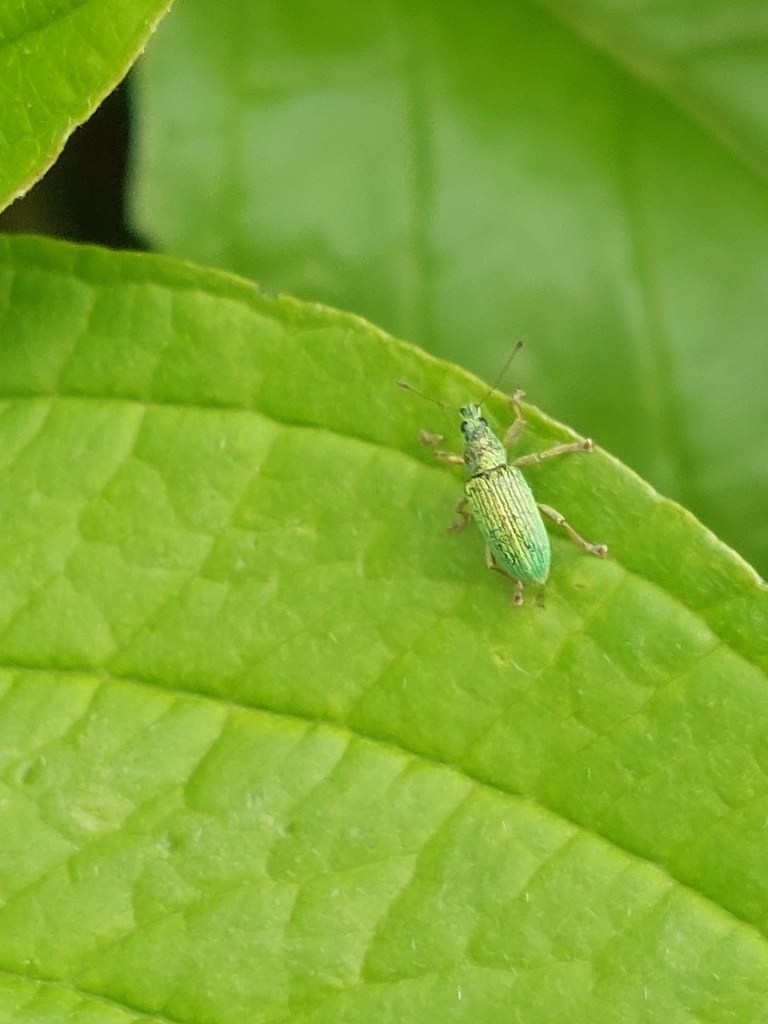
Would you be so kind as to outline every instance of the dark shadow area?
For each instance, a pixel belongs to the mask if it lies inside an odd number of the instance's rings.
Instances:
[[[57,161],[31,190],[0,214],[0,232],[41,234],[77,242],[89,242],[120,249],[149,249],[148,244],[128,228],[125,221],[124,200],[131,127],[130,120],[130,82],[127,78],[106,98],[90,119],[73,133]]]

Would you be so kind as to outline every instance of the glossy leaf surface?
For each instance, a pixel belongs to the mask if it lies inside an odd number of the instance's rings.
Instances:
[[[5,0],[0,7],[0,210],[28,190],[57,158],[71,132],[84,121],[121,79],[142,48],[162,14],[168,9],[169,0]]]

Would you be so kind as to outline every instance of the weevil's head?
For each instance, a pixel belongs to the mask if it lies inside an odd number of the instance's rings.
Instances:
[[[464,461],[470,477],[507,464],[507,454],[503,444],[493,432],[483,415],[479,405],[473,403],[459,409],[462,419],[461,430],[464,437]]]

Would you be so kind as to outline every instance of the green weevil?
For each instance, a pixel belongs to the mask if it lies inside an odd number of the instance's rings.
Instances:
[[[608,555],[607,545],[589,543],[579,535],[555,509],[537,502],[521,470],[548,458],[567,453],[592,452],[595,444],[589,439],[559,445],[509,461],[507,452],[517,441],[525,425],[525,419],[520,404],[525,392],[518,390],[509,398],[515,418],[502,440],[497,437],[482,414],[482,404],[471,403],[459,409],[464,445],[463,456],[437,449],[442,437],[422,431],[418,439],[433,448],[437,458],[447,463],[464,465],[467,473],[465,492],[456,509],[460,519],[450,527],[455,531],[462,530],[473,517],[486,543],[486,563],[488,567],[511,578],[514,584],[512,604],[523,604],[523,584],[528,583],[544,584],[549,575],[551,554],[549,538],[542,517],[546,516],[562,527],[572,541],[591,554],[601,557]],[[399,385],[429,399],[403,381]]]

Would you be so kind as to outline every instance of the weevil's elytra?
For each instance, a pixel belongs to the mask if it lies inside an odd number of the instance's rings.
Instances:
[[[437,457],[446,462],[464,465],[468,476],[464,497],[456,508],[461,519],[451,527],[455,530],[462,530],[470,518],[474,518],[486,543],[486,562],[489,567],[510,577],[514,581],[513,604],[523,604],[523,584],[528,583],[544,584],[549,574],[551,553],[549,539],[542,517],[546,515],[561,526],[575,543],[593,555],[604,558],[609,552],[604,544],[593,544],[583,539],[555,509],[537,502],[520,468],[533,465],[547,458],[569,453],[593,451],[593,442],[588,440],[558,445],[544,451],[523,456],[510,463],[507,452],[519,438],[525,423],[520,403],[524,392],[517,390],[510,400],[515,417],[502,442],[493,432],[482,414],[481,404],[469,404],[459,410],[462,418],[461,429],[464,439],[463,455],[438,450],[436,446],[443,439],[438,435],[421,432],[420,440],[434,449]],[[412,390],[409,385],[401,382],[402,386]]]

